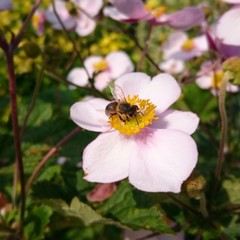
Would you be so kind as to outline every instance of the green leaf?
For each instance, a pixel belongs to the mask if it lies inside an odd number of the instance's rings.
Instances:
[[[64,201],[60,199],[45,199],[41,200],[41,202],[49,206],[54,209],[54,210],[67,218],[72,218],[73,224],[71,225],[76,226],[77,224],[76,219],[80,220],[79,225],[82,223],[87,226],[94,223],[110,224],[115,225],[122,228],[127,228],[127,227],[115,221],[103,217],[97,212],[89,206],[86,204],[82,202],[76,197],[74,197],[69,205]]]
[[[45,231],[46,227],[50,221],[50,216],[52,215],[53,211],[48,206],[40,205],[41,206],[36,206],[30,211],[29,211],[26,219],[26,223],[24,228],[24,232],[25,236],[27,236],[28,239],[35,239],[33,240],[43,239],[45,234]]]
[[[99,211],[107,216],[113,217],[117,219],[122,223],[134,229],[150,229],[148,230],[163,232],[168,233],[172,233],[172,230],[166,222],[164,212],[160,209],[158,205],[154,204],[153,200],[149,194],[144,193],[137,191],[132,190],[132,188],[127,182],[123,181],[118,187],[118,189],[116,193],[99,208]]]
[[[226,191],[228,195],[229,199],[232,204],[240,204],[240,194],[239,196],[240,188],[240,180],[239,178],[231,177],[231,178],[224,181],[223,183],[223,187]]]

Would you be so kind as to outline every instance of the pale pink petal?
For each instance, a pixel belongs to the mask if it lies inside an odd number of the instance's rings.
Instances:
[[[88,77],[86,71],[82,68],[78,68],[76,67],[71,70],[67,76],[67,79],[68,81],[73,83],[77,85],[83,87],[81,86],[86,86],[88,83]],[[69,88],[72,89],[76,89],[76,86],[72,85],[69,85]]]
[[[169,37],[167,41],[163,44],[162,48],[163,54],[164,59],[168,59],[172,57],[177,52],[181,51],[182,46],[183,44],[188,38],[187,34],[184,32],[178,31],[173,33],[169,36]]]
[[[132,1],[126,0],[113,0],[113,5],[122,13],[126,15],[130,18],[134,19],[138,19],[146,17],[146,16],[150,14],[145,10],[143,1],[141,0],[130,0]]]
[[[94,85],[96,88],[97,89],[100,91],[101,91],[108,86],[111,80],[110,76],[108,72],[101,72],[95,77],[95,81]]]
[[[170,15],[168,25],[175,29],[187,30],[197,25],[199,25],[203,22],[204,18],[204,14],[201,8],[197,7],[187,7]]]
[[[92,76],[93,72],[95,71],[93,65],[104,59],[100,56],[90,56],[88,57],[84,60],[84,65],[91,76]]]
[[[66,3],[64,1],[60,0],[56,0],[55,3],[55,5],[56,11],[58,15],[66,29],[72,29],[75,25],[76,24],[74,18],[72,18],[68,11],[66,7]],[[53,28],[61,30],[62,28],[62,26],[54,12],[53,7],[53,5],[50,5],[48,9],[45,13],[45,16],[47,20],[51,23]]]
[[[176,59],[167,59],[169,60],[162,61],[159,65],[160,69],[167,73],[172,74],[178,74],[182,72],[183,72],[185,66],[184,61]]]
[[[105,108],[109,103],[110,102],[103,99],[95,98],[89,98],[85,100],[84,101],[78,102],[72,105],[70,111],[70,116],[73,121],[78,125],[83,128],[91,131],[102,132],[107,131],[112,128],[108,122],[108,118],[105,114]]]
[[[198,153],[196,145],[193,139],[188,135],[180,131],[168,130],[161,130],[157,129],[142,137],[136,136],[137,145],[136,156],[130,160],[129,182],[142,191],[153,192],[173,192],[177,193],[180,192],[183,181],[186,180],[194,168],[197,162]]]
[[[1,0],[0,3],[0,11],[7,10],[8,9],[12,9],[12,0]]]
[[[239,25],[240,19],[240,7],[236,7],[236,8],[231,9],[223,14],[221,18],[218,21],[218,23],[216,27],[216,33],[217,37],[222,43],[230,45],[239,46],[240,44],[240,23]]]
[[[147,75],[143,73],[137,72],[133,72],[135,73],[129,73],[125,74],[118,78],[115,82],[116,85],[120,86],[120,87],[125,95],[126,98],[128,95],[133,96],[139,94],[140,90],[145,88],[149,83],[151,79],[150,76]]]
[[[194,40],[194,46],[197,50],[199,53],[199,55],[203,52],[207,51],[209,47],[208,44],[207,38],[206,35],[200,35],[202,36],[195,37]]]
[[[112,131],[100,134],[97,138],[86,147],[83,153],[83,169],[85,173],[85,177],[84,178],[88,181],[93,182],[108,183],[118,181],[123,179],[127,177],[129,173],[129,161],[132,157],[132,153],[134,152],[134,142],[129,138],[121,134],[117,131]]]
[[[150,127],[154,128],[176,130],[184,132],[188,134],[192,134],[196,129],[198,125],[199,121],[198,117],[195,113],[182,111],[174,110],[167,110],[162,113],[163,114],[158,115],[159,119],[155,121],[153,121],[153,123]]]
[[[139,97],[143,99],[150,99],[151,102],[157,107],[156,109],[158,113],[160,113],[164,111],[178,99],[181,93],[181,90],[177,82],[171,75],[163,73],[164,74],[159,74],[153,78],[151,82],[144,88],[141,88],[141,92],[139,93]]]
[[[99,12],[103,5],[103,0],[74,0],[75,4],[85,11],[91,16],[96,16]]]
[[[93,32],[94,31],[96,26],[96,22],[88,17],[88,16],[83,13],[80,13],[76,19],[76,25],[75,29],[76,33],[80,36],[86,36]]]
[[[204,76],[199,77],[196,79],[196,83],[200,88],[204,89],[208,89],[212,87],[212,75],[206,75]]]
[[[106,56],[106,59],[109,64],[109,71],[112,79],[115,79],[126,73],[132,72],[134,70],[134,66],[131,60],[127,54],[125,52],[121,51],[117,51],[111,53]]]
[[[126,21],[130,18],[127,15],[123,14],[114,7],[105,7],[103,11],[104,15],[104,16],[109,17],[117,21]]]
[[[226,89],[228,92],[233,92],[231,93],[238,92],[239,92],[240,88],[239,90],[239,86],[238,86],[228,83]]]

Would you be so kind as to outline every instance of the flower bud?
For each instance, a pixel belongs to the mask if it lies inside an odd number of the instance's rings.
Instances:
[[[222,68],[225,73],[228,73],[229,79],[230,82],[234,84],[240,85],[240,58],[238,57],[233,57],[229,58],[223,63]]]
[[[206,181],[205,178],[201,175],[195,172],[185,181],[183,186],[187,194],[190,198],[199,199],[201,198],[201,194],[206,185]]]

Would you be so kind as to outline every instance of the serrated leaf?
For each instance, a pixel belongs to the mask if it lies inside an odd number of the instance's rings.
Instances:
[[[151,201],[150,195],[143,193],[138,192],[138,195],[135,196],[135,194],[130,185],[126,182],[122,182],[119,186],[117,192],[99,208],[99,211],[105,215],[110,215],[118,220],[122,223],[132,228],[137,229],[150,229],[148,230],[163,232],[168,233],[172,233],[171,229],[165,220],[165,214],[160,210],[159,206],[155,205]],[[142,193],[144,196],[144,198],[141,198]]]
[[[50,216],[52,215],[53,211],[48,206],[40,205],[41,206],[36,206],[31,210],[28,213],[27,219],[26,220],[26,224],[24,228],[24,232],[28,239],[35,239],[33,240],[43,239],[46,227],[50,221]]]
[[[228,179],[223,182],[223,188],[227,191],[228,195],[229,198],[231,203],[234,204],[240,204],[240,194],[239,196],[240,188],[240,179],[238,178],[231,177],[233,178],[229,179]]]
[[[41,202],[53,208],[55,211],[68,218],[73,218],[73,225],[76,226],[76,219],[77,219],[87,226],[94,223],[108,224],[115,225],[122,228],[128,229],[129,228],[116,221],[103,217],[97,212],[89,206],[86,204],[82,202],[76,197],[74,197],[69,205],[64,201],[60,199],[45,199],[41,200]]]

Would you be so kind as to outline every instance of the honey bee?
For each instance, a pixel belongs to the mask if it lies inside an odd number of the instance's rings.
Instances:
[[[132,118],[134,117],[136,120],[137,122],[137,118],[136,117],[138,113],[141,113],[138,106],[136,105],[132,105],[129,103],[127,101],[121,88],[117,85],[116,84],[114,88],[112,91],[113,96],[115,100],[107,105],[105,109],[105,114],[109,117],[113,116],[114,115],[118,115],[119,119],[124,122],[128,121]]]

